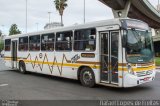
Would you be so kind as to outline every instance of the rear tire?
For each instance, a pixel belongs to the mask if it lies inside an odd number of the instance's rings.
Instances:
[[[20,62],[19,65],[19,71],[24,74],[26,73],[26,69],[25,64],[24,62]]]
[[[80,81],[83,86],[90,87],[94,87],[95,85],[95,76],[92,70],[93,69],[91,69],[87,67],[85,68],[83,68],[80,73]]]

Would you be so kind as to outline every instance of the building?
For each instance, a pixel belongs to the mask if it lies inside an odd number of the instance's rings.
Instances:
[[[47,23],[44,27],[44,29],[52,29],[53,28],[62,27],[61,23],[57,22],[53,22],[51,23]]]

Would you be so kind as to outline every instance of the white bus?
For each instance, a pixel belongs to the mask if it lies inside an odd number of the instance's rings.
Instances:
[[[76,25],[69,27],[63,27],[54,29],[46,30],[39,32],[24,34],[9,36],[5,38],[5,54],[4,58],[5,62],[5,65],[13,69],[18,69],[22,73],[26,73],[27,71],[39,73],[56,76],[79,80],[83,85],[88,87],[92,87],[96,84],[115,87],[131,87],[139,85],[154,80],[156,74],[155,69],[154,55],[152,37],[151,30],[147,24],[139,20],[131,19],[113,19],[109,20],[101,21],[97,22],[89,23],[82,25]]]

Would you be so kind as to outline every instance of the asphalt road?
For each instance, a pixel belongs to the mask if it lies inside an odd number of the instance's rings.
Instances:
[[[128,100],[139,100],[137,99],[144,100],[160,100],[160,73],[157,73],[155,81],[138,86],[137,87],[124,89],[120,88],[116,88],[101,86],[97,86],[94,88],[89,88],[81,86],[81,85],[78,81],[67,79],[49,76],[38,74],[30,73],[25,75],[20,73],[16,71],[12,71],[5,67],[2,61],[0,59],[0,100],[103,100],[108,100],[106,99],[112,100],[110,99],[117,100],[123,100],[121,99]]]

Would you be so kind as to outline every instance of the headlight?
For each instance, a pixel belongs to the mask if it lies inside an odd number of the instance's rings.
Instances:
[[[128,65],[127,68],[128,66],[128,71],[129,73],[134,75],[134,72],[131,65],[129,63]]]

